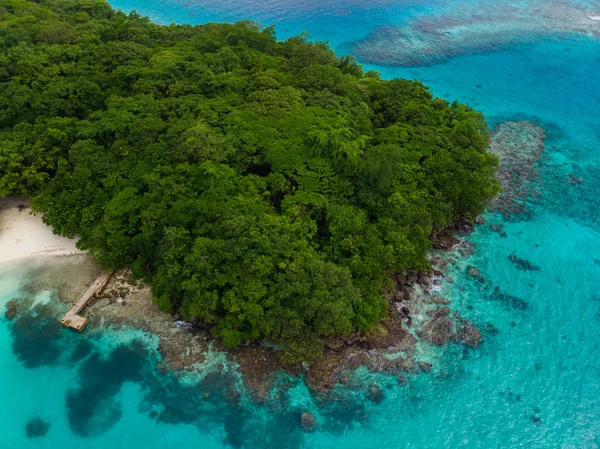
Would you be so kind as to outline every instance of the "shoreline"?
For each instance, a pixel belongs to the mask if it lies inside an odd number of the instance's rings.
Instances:
[[[433,361],[423,357],[416,348],[421,344],[431,347],[442,347],[448,344],[461,344],[475,349],[483,339],[474,324],[464,319],[452,307],[449,300],[438,296],[442,280],[447,277],[442,271],[447,264],[444,259],[469,255],[473,250],[461,247],[466,244],[444,230],[434,241],[434,249],[430,254],[433,269],[428,272],[409,272],[402,276],[394,275],[394,286],[384,293],[389,305],[389,313],[369,332],[355,332],[347,336],[324,338],[323,356],[309,363],[287,366],[280,363],[278,350],[272,344],[256,343],[232,349],[226,348],[205,329],[191,323],[186,323],[178,316],[164,313],[154,304],[149,286],[130,282],[130,270],[121,270],[115,274],[100,297],[87,306],[83,314],[89,321],[88,332],[104,332],[108,329],[135,328],[157,336],[162,360],[155,368],[161,373],[186,374],[199,370],[211,345],[227,355],[227,360],[238,370],[251,397],[260,402],[266,401],[279,373],[284,372],[293,376],[303,376],[308,387],[315,397],[325,400],[336,385],[352,384],[355,371],[362,366],[372,372],[385,373],[396,377],[399,384],[403,384],[408,374],[428,373],[435,368]],[[4,227],[0,232],[0,243],[12,240],[17,232],[22,236],[23,241],[11,243],[0,262],[25,262],[36,270],[33,281],[24,288],[30,293],[54,289],[62,304],[71,304],[94,280],[100,271],[93,258],[76,249],[74,240],[54,235],[38,216],[30,215],[27,199],[13,197],[1,201],[0,220]],[[384,394],[379,385],[361,385],[372,402],[379,402]],[[470,233],[472,225],[460,222],[451,232]],[[11,316],[18,315],[18,303],[11,305]]]
[[[0,263],[7,262],[12,262],[24,259],[51,256],[62,256],[86,253],[76,248],[76,239],[70,239],[54,234],[51,227],[43,223],[41,216],[31,214],[32,210],[29,206],[29,199],[22,197],[12,196],[14,197],[0,198]]]
[[[117,271],[100,297],[88,305],[82,314],[90,321],[85,332],[102,332],[131,328],[141,330],[157,337],[159,353],[163,359],[154,368],[161,374],[170,373],[177,377],[206,372],[202,365],[211,346],[226,354],[227,365],[239,372],[250,398],[259,402],[267,402],[271,391],[281,373],[303,378],[315,399],[322,402],[335,398],[334,386],[339,385],[357,388],[356,370],[364,366],[369,372],[387,374],[403,385],[408,375],[435,372],[436,364],[418,349],[419,345],[442,348],[447,345],[459,344],[469,348],[476,348],[482,341],[481,334],[473,323],[461,317],[457,310],[452,310],[451,301],[438,295],[445,275],[442,271],[447,264],[444,259],[464,257],[472,253],[467,242],[447,234],[437,241],[438,247],[431,255],[433,269],[428,272],[410,272],[394,279],[396,286],[385,293],[389,303],[389,314],[369,332],[356,332],[348,336],[324,339],[323,356],[309,363],[287,366],[281,364],[278,350],[271,345],[258,343],[227,349],[206,330],[181,320],[179,316],[164,313],[154,304],[149,286],[131,284],[129,270]],[[74,301],[94,280],[100,271],[93,259],[83,255],[50,258],[40,257],[34,280],[24,287],[31,295],[46,290],[56,291],[59,301],[66,306]],[[378,384],[358,385],[372,402],[379,403],[385,394]],[[11,304],[11,318],[18,318],[19,306],[18,302]],[[460,233],[470,232],[470,226],[461,225],[456,231]],[[74,332],[71,338],[75,339],[80,336]]]

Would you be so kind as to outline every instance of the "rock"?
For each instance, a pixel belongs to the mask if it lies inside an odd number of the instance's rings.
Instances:
[[[5,316],[7,319],[11,319],[17,314],[18,310],[18,301],[15,299],[11,299],[13,300],[8,301],[6,305],[6,309]]]
[[[485,278],[481,275],[479,270],[476,266],[468,265],[466,271],[468,276],[475,278],[478,282],[482,283],[486,282]]]
[[[485,219],[480,215],[475,218],[475,223],[480,224],[485,224],[486,220],[485,222]]]
[[[474,266],[470,265],[468,265],[466,271],[467,271],[467,275],[472,277],[476,277],[480,276],[480,272],[478,268]]]
[[[431,276],[429,272],[419,271],[417,277],[417,281],[421,286],[426,288],[431,286],[432,282]]]
[[[300,419],[302,428],[305,432],[311,432],[317,427],[318,423],[317,419],[316,418],[312,413],[308,412],[303,412]]]
[[[340,384],[344,385],[348,384],[350,380],[349,376],[341,376],[338,381],[339,381]]]
[[[407,380],[405,376],[398,376],[397,378],[397,382],[399,385],[403,385],[405,384]]]
[[[526,271],[539,271],[540,269],[539,267],[526,260],[520,258],[514,253],[513,253],[509,255],[509,259],[516,267],[518,269]]]
[[[493,324],[488,322],[485,327],[484,330],[486,333],[492,336],[494,336],[498,335],[499,331]]]
[[[430,313],[431,319],[425,323],[422,329],[418,333],[419,337],[431,344],[438,345],[444,345],[448,339],[452,337],[454,325],[450,318],[448,316],[449,310],[446,306],[441,309]]]
[[[533,416],[530,416],[531,421],[537,426],[540,426],[542,422],[541,418],[540,417],[536,415],[531,415]]]
[[[374,383],[375,384],[371,384],[367,390],[366,394],[367,398],[373,402],[374,403],[380,403],[383,399],[383,392],[381,388],[376,384]]]
[[[472,323],[469,323],[462,327],[458,331],[458,336],[462,344],[464,344],[472,348],[476,348],[483,340],[479,331]]]
[[[156,366],[157,371],[162,374],[166,374],[168,370],[168,367],[163,363],[158,363]]]
[[[444,230],[444,231],[434,235],[432,234],[430,238],[434,248],[437,249],[449,250],[460,241],[455,237]]]
[[[423,373],[428,373],[431,371],[432,365],[431,363],[421,361],[419,362],[418,363],[419,367]]]
[[[450,304],[450,301],[440,296],[434,296],[430,297],[423,298],[423,302],[427,304],[440,304],[445,305]]]
[[[494,232],[498,233],[503,238],[507,236],[506,232],[503,229],[503,225],[499,224],[491,224],[490,227],[490,229]]]
[[[25,428],[26,436],[29,438],[35,438],[40,437],[46,435],[49,429],[50,424],[46,422],[39,418],[33,418],[26,424]]]
[[[158,412],[156,410],[152,410],[149,414],[150,415],[148,415],[150,419],[154,419],[158,416]]]
[[[409,286],[410,286],[414,285],[417,281],[418,277],[418,273],[414,271],[410,271],[406,273],[405,278],[403,284]]]
[[[443,259],[440,257],[433,257],[430,262],[433,266],[436,266],[442,268],[442,269],[446,267],[447,266],[447,262]]]
[[[503,292],[500,288],[496,286],[493,291],[489,298],[489,299],[494,301],[498,301],[508,307],[519,310],[528,310],[528,303],[524,300],[518,297]],[[512,322],[510,326],[514,326]]]
[[[463,234],[469,234],[472,232],[473,228],[473,224],[468,221],[469,220],[463,219],[461,219],[454,223],[453,227],[459,232]]]

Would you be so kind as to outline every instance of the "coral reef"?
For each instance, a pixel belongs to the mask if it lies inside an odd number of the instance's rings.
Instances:
[[[405,25],[380,27],[365,38],[347,43],[344,47],[365,63],[411,67],[438,64],[458,56],[499,51],[513,44],[535,42],[545,38],[561,39],[570,36],[591,36],[600,38],[600,25],[595,19],[600,9],[573,4],[562,0],[555,0],[540,2],[532,0],[521,0],[512,2],[486,2],[476,3],[471,7],[464,7],[459,10],[448,9],[445,13],[436,16],[418,15]]]

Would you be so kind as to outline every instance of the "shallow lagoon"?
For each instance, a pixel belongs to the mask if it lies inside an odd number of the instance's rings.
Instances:
[[[598,448],[600,444],[600,151],[600,40],[578,36],[547,36],[489,48],[489,52],[459,54],[440,64],[419,67],[373,66],[387,78],[398,76],[421,79],[439,96],[469,103],[486,113],[491,126],[505,120],[528,119],[543,127],[548,135],[538,183],[540,198],[530,206],[532,217],[526,221],[506,221],[496,214],[486,214],[487,224],[478,227],[469,239],[477,245],[474,256],[459,261],[451,275],[457,283],[444,286],[444,293],[463,314],[484,329],[484,344],[474,351],[452,346],[427,355],[436,362],[432,374],[410,377],[405,385],[398,385],[395,379],[364,373],[365,377],[376,377],[384,388],[385,399],[379,405],[368,402],[360,392],[348,392],[346,402],[316,407],[302,383],[294,382],[282,399],[264,407],[244,401],[232,406],[218,391],[228,389],[214,380],[191,380],[183,385],[168,376],[159,378],[152,368],[157,361],[156,340],[139,332],[110,332],[78,336],[46,325],[58,305],[53,292],[40,292],[35,299],[37,312],[30,315],[39,333],[16,332],[17,323],[0,320],[1,424],[4,448],[50,448],[79,445],[91,448],[251,447],[360,448],[389,447],[436,448],[485,448],[528,447]],[[160,22],[196,23],[251,18],[265,24],[276,23],[280,38],[308,29],[315,39],[328,39],[337,51],[348,47],[348,42],[366,37],[380,25],[403,25],[412,17],[434,16],[471,7],[474,2],[462,1],[440,6],[428,1],[324,2],[220,2],[218,8],[202,1],[114,0],[112,6],[145,14]],[[4,265],[0,267],[0,305],[17,296],[26,297],[23,287],[34,274],[27,266]],[[526,309],[502,300],[463,274],[468,264],[477,266],[490,285],[527,302]],[[298,429],[297,412],[307,406],[315,411],[320,424],[317,432],[305,435]],[[51,425],[46,436],[26,438],[25,424],[37,416]],[[513,253],[537,266],[539,270],[520,270],[508,258]],[[97,407],[90,411],[76,406],[78,397]],[[503,224],[506,238],[491,230],[490,223]],[[583,184],[569,185],[568,174],[583,177]],[[163,414],[160,419],[148,417],[152,410]],[[588,9],[600,8],[599,2],[587,2]],[[203,395],[208,389],[214,392],[208,401]],[[482,11],[494,2],[482,2]]]

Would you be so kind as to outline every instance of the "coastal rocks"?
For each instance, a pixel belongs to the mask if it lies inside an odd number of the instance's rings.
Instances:
[[[446,268],[447,264],[447,263],[443,258],[439,257],[436,256],[436,257],[431,258],[430,262],[432,266],[438,267],[441,269],[442,269]]]
[[[418,333],[419,337],[423,340],[431,344],[440,346],[445,344],[449,338],[453,338],[454,323],[449,316],[449,310],[447,306],[440,309],[432,311],[430,320],[426,322],[422,329]]]
[[[279,367],[279,356],[271,348],[261,347],[255,345],[236,348],[234,354],[243,378],[244,384],[253,395],[254,399],[263,402],[269,397],[269,391],[272,385],[273,379],[273,375]]]
[[[449,233],[447,230],[443,230],[443,231],[430,235],[430,239],[432,243],[434,249],[449,250],[453,248],[457,244],[461,241],[458,238]]]
[[[301,424],[303,431],[307,432],[311,432],[315,430],[318,425],[318,422],[315,416],[311,413],[307,411],[302,413],[300,418]]]
[[[29,438],[37,438],[46,435],[50,427],[50,424],[46,422],[39,418],[33,418],[26,424],[25,429],[26,436]]]
[[[485,224],[486,222],[486,220],[480,215],[475,218],[475,223],[480,224]]]
[[[473,224],[469,221],[463,218],[458,220],[454,223],[452,227],[459,233],[469,235],[472,231],[474,228]],[[479,217],[481,221],[485,222],[484,221],[482,217]]]
[[[16,299],[12,299],[6,303],[6,310],[5,315],[6,319],[12,319],[18,312],[18,300]]]
[[[514,253],[513,253],[509,255],[509,260],[515,264],[516,268],[520,270],[529,271],[539,271],[540,269],[539,267],[528,261],[520,258]]]
[[[449,300],[440,296],[434,296],[430,297],[427,297],[423,298],[423,303],[428,304],[437,304],[446,305],[451,304]]]
[[[537,195],[534,185],[537,175],[537,164],[544,149],[546,135],[544,129],[528,121],[502,122],[493,131],[489,150],[498,157],[500,161],[498,176],[504,191],[494,200],[490,209],[502,213],[506,218],[513,219],[521,217],[527,218],[530,213],[526,205],[527,201],[534,199]]]

